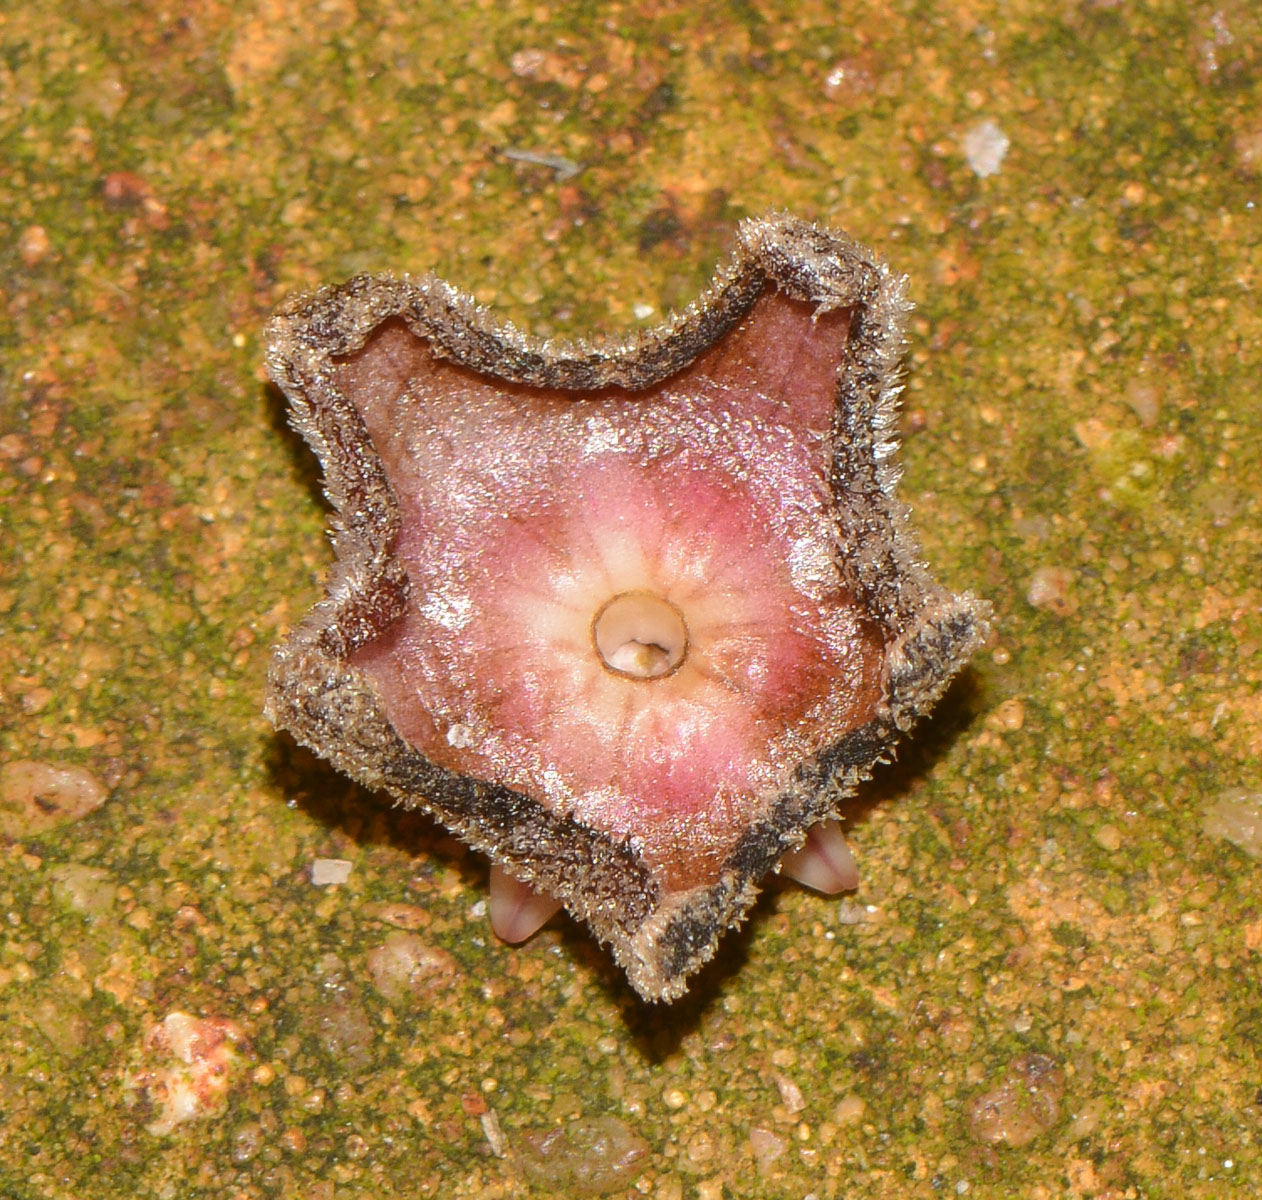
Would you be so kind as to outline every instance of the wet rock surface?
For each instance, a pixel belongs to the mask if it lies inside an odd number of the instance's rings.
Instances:
[[[591,22],[558,5],[320,6],[19,4],[0,13],[0,644],[0,1113],[0,1194],[129,1200],[188,1195],[380,1200],[527,1195],[517,1137],[610,1113],[649,1145],[628,1192],[660,1200],[1171,1195],[1197,1200],[1260,1190],[1262,885],[1239,798],[1262,789],[1262,541],[1257,230],[1262,136],[1257,4],[970,6],[764,4],[713,9],[610,4]],[[844,903],[786,888],[768,893],[670,1017],[636,1002],[598,949],[563,919],[517,949],[488,935],[485,869],[422,817],[397,812],[271,734],[259,713],[269,653],[316,598],[331,559],[318,483],[262,377],[260,330],[283,296],[367,270],[438,272],[540,335],[655,324],[708,280],[740,218],[773,206],[843,226],[909,273],[914,302],[903,400],[904,488],[936,571],[996,605],[995,636],[901,757],[864,787],[847,827],[865,876]],[[234,1022],[250,1045],[229,1073],[226,1108],[157,1136],[123,1094],[150,1031],[173,1012]],[[968,1111],[1027,1053],[1054,1058],[1065,1075],[1057,1121],[1022,1146],[974,1137]],[[961,143],[989,120],[1010,143],[996,173],[979,176]],[[412,942],[370,960],[400,930],[456,964],[430,974]],[[345,999],[349,1036],[321,1040],[316,1013]],[[56,795],[32,776],[23,763],[80,775]],[[345,882],[312,886],[316,860],[353,863]],[[1224,795],[1244,821],[1205,827]]]

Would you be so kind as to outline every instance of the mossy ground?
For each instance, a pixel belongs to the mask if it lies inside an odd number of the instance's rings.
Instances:
[[[0,16],[0,522],[0,758],[83,768],[111,790],[107,803],[75,824],[0,845],[0,1192],[12,1197],[515,1196],[529,1191],[513,1149],[525,1131],[614,1114],[651,1149],[627,1194],[658,1197],[1219,1196],[1262,1186],[1262,883],[1254,860],[1202,831],[1202,812],[1225,789],[1262,787],[1262,305],[1262,16],[1245,0],[1190,4],[425,4],[205,0],[190,4],[11,4]],[[258,710],[269,647],[317,595],[328,554],[314,468],[260,374],[259,328],[282,296],[365,269],[434,270],[537,332],[622,329],[689,300],[722,254],[735,219],[776,206],[845,227],[913,277],[904,484],[936,572],[996,605],[995,639],[902,757],[866,791],[852,834],[865,882],[846,903],[774,890],[687,1001],[668,1010],[640,1007],[600,951],[567,925],[513,950],[488,935],[483,868],[421,818],[393,813],[271,734]],[[219,1111],[159,1138],[126,1086],[144,1063],[144,1033],[174,1009],[235,1022],[250,1043]],[[1031,1053],[1055,1060],[1064,1092],[999,1143],[978,1112]],[[401,991],[370,956],[402,927],[430,948]],[[960,144],[986,118],[1012,142],[998,175],[977,177]],[[317,856],[352,860],[346,885],[317,890],[307,870]]]

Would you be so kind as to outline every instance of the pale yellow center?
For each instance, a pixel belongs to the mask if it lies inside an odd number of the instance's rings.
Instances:
[[[597,611],[592,623],[592,640],[597,653],[605,667],[612,672],[632,679],[647,680],[665,677],[676,671],[684,661],[688,646],[688,630],[681,611],[668,600],[649,592],[629,591],[614,596]]]

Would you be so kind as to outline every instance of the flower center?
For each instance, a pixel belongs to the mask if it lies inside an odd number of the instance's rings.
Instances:
[[[675,672],[684,661],[688,647],[688,630],[682,613],[673,603],[650,592],[628,591],[614,596],[597,611],[592,623],[592,638],[595,649],[605,667],[613,673],[634,679],[648,680],[665,677]]]

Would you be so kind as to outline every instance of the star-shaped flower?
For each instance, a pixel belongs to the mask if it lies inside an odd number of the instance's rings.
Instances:
[[[492,920],[509,939],[527,936],[558,900],[608,943],[642,996],[671,1000],[753,901],[757,881],[778,864],[824,891],[854,885],[853,865],[834,819],[838,804],[940,693],[984,635],[984,605],[942,589],[923,568],[896,490],[895,381],[905,311],[904,282],[846,237],[784,216],[743,223],[733,259],[687,311],[626,341],[556,345],[521,336],[439,280],[371,276],[289,302],[269,326],[269,371],[291,400],[294,423],[320,456],[335,517],[336,562],[326,597],[275,655],[267,706],[274,721],[356,778],[430,812],[493,861]]]

